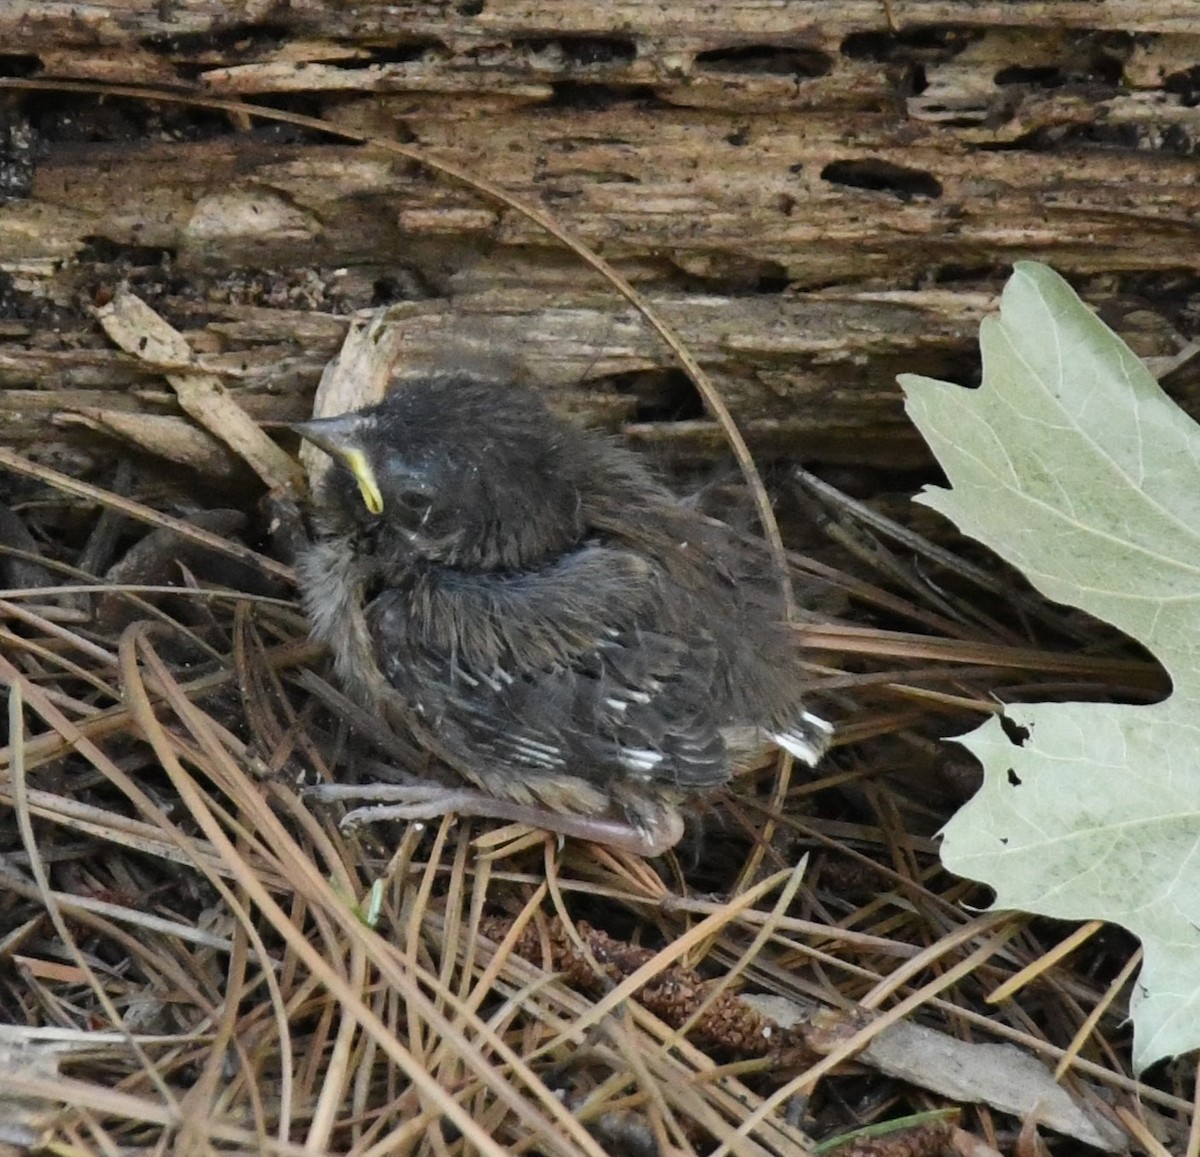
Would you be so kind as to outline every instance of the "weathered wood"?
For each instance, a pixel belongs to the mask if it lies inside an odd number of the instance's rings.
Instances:
[[[1170,355],[1200,327],[1200,107],[1200,14],[1193,0],[1022,3],[876,2],[569,3],[465,0],[460,4],[175,3],[11,4],[0,7],[0,72],[191,87],[198,93],[276,101],[415,146],[541,205],[616,265],[663,309],[717,380],[757,449],[844,461],[920,462],[921,448],[903,418],[893,377],[900,369],[970,378],[976,325],[1015,257],[1041,257],[1073,277],[1144,354]],[[103,458],[115,445],[78,431],[180,415],[176,399],[148,369],[106,343],[87,304],[126,278],[186,339],[256,417],[272,422],[299,417],[351,311],[395,297],[406,373],[490,345],[575,408],[679,454],[709,456],[720,444],[646,329],[599,279],[527,220],[396,156],[256,122],[134,100],[8,92],[0,99],[7,144],[0,168],[0,369],[2,440],[49,455],[80,450]],[[1197,384],[1186,368],[1175,384],[1186,398]]]

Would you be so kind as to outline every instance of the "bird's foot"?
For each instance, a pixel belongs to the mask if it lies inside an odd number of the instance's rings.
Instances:
[[[683,834],[683,821],[677,810],[664,806],[640,825],[612,817],[570,814],[499,798],[467,788],[452,788],[437,784],[324,784],[306,790],[305,795],[325,802],[374,800],[379,802],[351,809],[339,824],[344,831],[368,824],[392,820],[409,821],[433,820],[449,813],[521,823],[555,833],[649,857],[660,856],[676,844]]]

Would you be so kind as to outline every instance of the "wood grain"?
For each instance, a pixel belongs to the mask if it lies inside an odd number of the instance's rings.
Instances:
[[[969,380],[977,371],[974,331],[1015,258],[1038,257],[1066,273],[1143,354],[1169,357],[1200,329],[1200,20],[1193,0],[1088,3],[858,2],[589,3],[464,0],[459,3],[174,3],[10,4],[0,9],[0,74],[161,85],[294,108],[410,145],[489,180],[547,211],[618,267],[666,313],[720,385],[756,449],[765,454],[910,467],[926,460],[902,413],[894,377],[901,369]],[[163,315],[254,417],[270,422],[300,418],[352,312],[393,300],[404,375],[461,357],[491,357],[553,390],[557,403],[686,459],[719,455],[718,434],[630,308],[535,225],[410,161],[263,121],[118,98],[9,90],[0,96],[0,436],[6,444],[84,466],[120,451],[103,413],[182,418],[174,394],[146,367],[106,342],[91,307],[124,282]],[[1187,365],[1170,382],[1188,405],[1200,382]]]

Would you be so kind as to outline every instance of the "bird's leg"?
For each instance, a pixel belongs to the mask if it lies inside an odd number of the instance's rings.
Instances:
[[[450,813],[524,823],[528,826],[650,857],[661,855],[675,845],[683,834],[683,820],[677,810],[665,806],[639,824],[623,819],[558,812],[534,805],[521,804],[467,788],[452,788],[436,784],[365,784],[361,785],[325,784],[306,790],[306,795],[327,801],[372,799],[386,802],[354,808],[343,817],[340,826],[345,830],[367,824],[391,820],[418,821],[434,819]]]

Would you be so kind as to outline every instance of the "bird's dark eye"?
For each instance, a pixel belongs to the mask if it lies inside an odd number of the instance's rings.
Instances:
[[[412,488],[402,488],[395,493],[395,500],[409,510],[417,512],[424,512],[431,504],[431,497],[425,490]]]
[[[414,510],[423,510],[427,508],[435,492],[435,488],[429,471],[396,455],[391,455],[382,465],[383,482],[388,497],[392,502]]]

